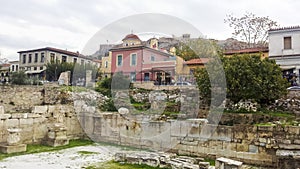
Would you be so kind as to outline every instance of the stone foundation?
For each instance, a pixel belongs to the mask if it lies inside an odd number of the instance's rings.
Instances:
[[[197,119],[184,120],[156,121],[145,121],[139,124],[138,121],[143,117],[136,116],[129,120],[121,116],[117,113],[102,113],[92,116],[86,116],[81,120],[85,121],[87,135],[97,141],[101,141],[141,148],[154,150],[174,152],[183,155],[214,158],[223,157],[239,161],[248,164],[276,168],[281,163],[289,163],[289,160],[285,161],[286,158],[277,153],[277,151],[286,150],[300,151],[300,126],[288,126],[284,127],[280,125],[274,126],[259,126],[247,125],[225,126],[214,126],[208,125],[206,121]],[[292,156],[293,165],[299,167],[299,155]],[[213,131],[211,137],[206,138],[204,133],[210,130]],[[206,126],[206,130],[202,131],[203,126]],[[214,132],[214,127],[216,127]]]
[[[27,145],[25,144],[21,144],[17,145],[0,145],[0,152],[3,153],[9,154],[12,153],[25,152],[27,148]]]

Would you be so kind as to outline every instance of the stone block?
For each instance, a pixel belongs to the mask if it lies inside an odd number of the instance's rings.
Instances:
[[[199,169],[208,169],[210,167],[210,163],[208,162],[199,162]]]
[[[34,106],[33,111],[33,113],[40,114],[46,114],[48,110],[48,106]]]
[[[0,106],[0,114],[4,114],[5,113],[4,108],[4,106]]]
[[[300,140],[294,140],[294,144],[300,144]]]
[[[11,116],[11,114],[0,114],[0,119],[3,120],[9,119]]]
[[[267,143],[267,139],[265,138],[259,138],[259,142],[262,143]]]
[[[292,144],[292,141],[290,140],[282,140],[282,143],[285,144]]]
[[[20,119],[24,118],[24,119],[28,118],[28,113],[12,113],[11,116],[11,118],[16,119]]]
[[[45,144],[49,146],[56,147],[66,145],[70,144],[69,143],[69,139],[47,139],[45,143],[47,143]]]
[[[125,162],[126,158],[126,153],[116,153],[114,157],[114,160],[117,162]]]
[[[39,117],[37,118],[33,118],[33,123],[42,123],[46,121],[48,119],[40,117]]]
[[[249,145],[249,152],[252,153],[258,153],[258,146],[254,145]]]
[[[31,125],[29,126],[33,125],[33,119],[31,118],[27,118],[29,119],[20,119],[20,123],[21,127],[23,125]]]
[[[8,119],[5,121],[5,125],[7,128],[14,127],[14,128],[19,127],[19,119]]]
[[[21,144],[17,145],[0,145],[0,152],[8,154],[13,153],[21,152],[25,152],[27,148],[27,145],[25,144]]]
[[[300,145],[296,144],[279,144],[279,148],[283,149],[294,150],[300,150]]]
[[[128,114],[129,113],[129,109],[122,107],[118,109],[118,113],[122,115],[124,114]]]
[[[48,107],[48,113],[54,113],[56,110],[56,106],[50,105]]]
[[[41,115],[33,113],[28,113],[27,116],[27,118],[36,118],[43,117]]]
[[[156,167],[158,167],[160,165],[160,161],[158,157],[156,156],[145,156],[141,158],[141,164],[145,164],[149,166]]]

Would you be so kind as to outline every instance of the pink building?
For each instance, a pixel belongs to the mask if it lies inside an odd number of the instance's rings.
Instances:
[[[160,84],[169,84],[174,76],[176,67],[176,57],[164,51],[158,50],[158,41],[155,37],[149,40],[150,44],[145,44],[147,43],[141,41],[138,36],[133,34],[128,34],[122,41],[124,42],[121,44],[116,46],[110,50],[112,52],[111,65],[111,70],[112,74],[117,72],[121,72],[126,76],[130,77],[131,81],[136,81],[140,82],[147,81],[155,81]]]

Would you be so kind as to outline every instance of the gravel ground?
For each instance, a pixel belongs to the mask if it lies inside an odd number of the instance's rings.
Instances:
[[[91,145],[89,146],[85,146],[66,149],[54,152],[48,152],[33,154],[24,155],[12,157],[7,158],[1,161],[0,162],[0,169],[64,169],[68,168],[71,169],[77,169],[84,168],[92,164],[100,162],[108,161],[113,159],[113,155],[120,150],[120,148],[109,146]],[[80,153],[80,151],[96,152],[95,153],[87,154]]]

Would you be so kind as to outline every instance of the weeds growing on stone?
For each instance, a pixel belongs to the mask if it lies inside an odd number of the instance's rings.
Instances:
[[[110,162],[100,163],[96,165],[87,167],[86,169],[157,169],[160,167],[153,167],[146,165],[131,164],[115,162],[116,161],[108,161]],[[166,168],[159,168],[162,169],[168,169]]]
[[[77,140],[70,140],[69,144],[64,146],[54,147],[43,145],[27,145],[27,151],[25,152],[16,153],[8,154],[0,153],[0,160],[2,160],[9,157],[21,155],[31,154],[45,152],[57,151],[69,148],[80,146],[84,146],[93,144],[95,142],[88,140],[84,140],[81,139]]]

